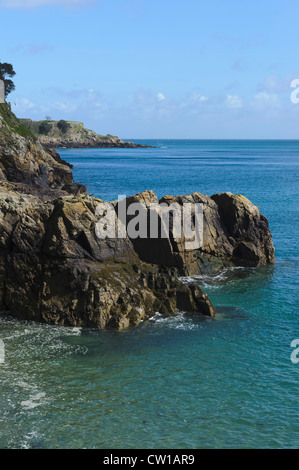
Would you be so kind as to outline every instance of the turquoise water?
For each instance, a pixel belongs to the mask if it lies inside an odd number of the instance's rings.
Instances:
[[[0,316],[1,337],[5,342],[6,362],[1,364],[0,447],[53,448],[241,448],[294,448],[299,446],[299,366],[290,361],[291,341],[299,337],[298,300],[299,258],[298,253],[299,141],[160,141],[160,149],[114,149],[60,150],[62,157],[75,165],[74,177],[88,186],[90,192],[101,198],[112,200],[120,194],[131,194],[152,188],[159,196],[166,194],[184,194],[197,191],[207,194],[228,191],[244,194],[256,204],[269,221],[276,250],[276,265],[267,268],[226,270],[215,278],[203,277],[196,280],[208,293],[217,309],[216,319],[199,319],[182,315],[168,319],[158,316],[134,329],[118,333],[49,326],[17,321],[7,316]],[[153,145],[157,142],[141,141]]]

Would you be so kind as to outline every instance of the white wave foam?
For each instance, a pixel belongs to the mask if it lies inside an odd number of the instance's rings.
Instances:
[[[217,283],[227,282],[235,280],[230,277],[235,273],[247,271],[251,268],[245,267],[235,266],[237,267],[231,267],[222,269],[221,271],[213,274],[202,274],[191,276],[183,276],[179,278],[183,283],[187,284],[193,282],[197,282],[204,286],[209,287],[218,288]]]
[[[157,319],[158,319],[163,316],[162,315],[162,314],[158,312],[156,312],[155,315],[149,318],[149,321],[157,321]]]
[[[25,435],[22,442],[20,447],[24,449],[29,449],[33,446],[31,446],[31,441],[39,438],[40,437],[37,431],[32,431]]]
[[[29,399],[21,402],[21,406],[26,410],[28,410],[33,409],[37,407],[48,403],[48,399],[46,398],[46,394],[43,392],[41,392],[34,395],[30,395]]]
[[[155,324],[159,324],[169,327],[167,328],[182,330],[192,330],[200,327],[200,324],[194,321],[194,319],[190,318],[189,319],[185,312],[179,312],[177,315],[166,317],[159,313],[158,313],[153,317],[150,320]]]

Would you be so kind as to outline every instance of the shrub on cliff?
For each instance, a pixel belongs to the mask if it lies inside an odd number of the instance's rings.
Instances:
[[[39,127],[39,133],[44,135],[48,135],[52,128],[51,124],[50,124],[47,122],[42,122]]]
[[[57,127],[61,132],[65,134],[70,128],[70,124],[67,122],[63,120],[61,120],[57,123]]]

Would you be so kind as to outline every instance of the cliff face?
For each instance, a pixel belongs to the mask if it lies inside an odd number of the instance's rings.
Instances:
[[[0,293],[0,309],[7,309],[18,317],[57,324],[93,327],[102,329],[108,327],[120,329],[147,319],[158,311],[166,315],[174,314],[177,308],[210,316],[214,315],[213,307],[207,296],[196,286],[184,286],[171,270],[142,262],[134,250],[129,239],[116,239],[110,242],[95,238],[95,225],[98,219],[95,215],[95,210],[100,201],[89,197],[65,196],[43,204],[35,197],[0,191],[0,212],[1,220],[0,243],[1,274]]]
[[[59,127],[59,121],[33,121],[29,119],[20,119],[21,124],[29,129],[34,135],[38,137],[39,141],[44,144],[56,148],[60,148],[64,147],[69,148],[97,148],[101,147],[110,148],[146,148],[147,146],[136,144],[132,142],[127,142],[120,139],[116,136],[108,135],[104,136],[96,133],[91,130],[85,128],[83,122],[63,121],[64,126]]]
[[[51,197],[70,193],[83,193],[87,194],[86,188],[73,182],[73,176],[69,165],[61,159],[58,153],[53,149],[45,147],[25,126],[21,124],[12,112],[7,104],[0,104],[0,180],[2,185],[6,182],[6,187],[12,189],[19,190],[26,193],[35,194],[42,198],[49,196]]]
[[[99,239],[96,235],[96,224],[106,215],[97,216],[97,209],[105,207],[102,201],[88,195],[84,187],[73,182],[70,168],[55,151],[45,148],[27,128],[22,126],[6,105],[0,106],[0,310],[7,310],[17,317],[56,324],[118,329],[133,326],[159,312],[165,315],[174,315],[178,309],[201,315],[214,316],[214,309],[207,295],[195,284],[185,285],[178,279],[178,275],[211,271],[230,265],[256,266],[273,262],[274,251],[267,222],[252,203],[243,197],[227,193],[210,198],[199,193],[178,197],[166,196],[162,199],[169,204],[174,200],[180,204],[185,201],[204,202],[204,236],[202,248],[196,249],[187,249],[183,239],[176,239],[171,231],[168,238],[149,239],[121,238]],[[151,192],[145,192],[128,199],[125,203],[142,201],[145,207],[158,198]],[[116,202],[112,208],[114,214],[119,215],[119,207]]]

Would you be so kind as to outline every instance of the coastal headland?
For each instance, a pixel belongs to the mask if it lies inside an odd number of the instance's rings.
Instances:
[[[124,238],[100,239],[94,234],[99,217],[97,208],[105,202],[89,195],[85,186],[74,182],[70,165],[62,160],[49,140],[43,139],[27,125],[17,119],[6,103],[0,105],[0,310],[9,312],[16,317],[59,325],[71,325],[103,329],[108,328],[121,329],[139,324],[158,312],[165,316],[174,315],[179,310],[195,315],[215,316],[215,310],[209,298],[196,283],[184,283],[178,277],[203,273],[215,273],[226,267],[241,266],[255,267],[274,263],[274,249],[267,219],[259,211],[258,207],[242,195],[235,195],[228,192],[210,197],[197,192],[181,196],[166,196],[159,201],[154,193],[148,190],[125,199],[126,205],[141,201],[150,216],[150,204],[161,202],[168,204],[200,203],[203,207],[203,239],[200,248],[187,248],[183,237],[177,238],[170,229],[169,238],[133,238],[128,235]],[[119,211],[119,202],[112,203],[118,217]]]
[[[21,124],[27,127],[32,133],[38,137],[40,142],[46,145],[58,148],[146,148],[150,146],[138,144],[128,141],[124,141],[115,136],[109,134],[104,136],[96,133],[89,129],[85,128],[82,122],[60,120],[60,121],[47,120],[39,121],[33,121],[30,119],[20,119]]]

